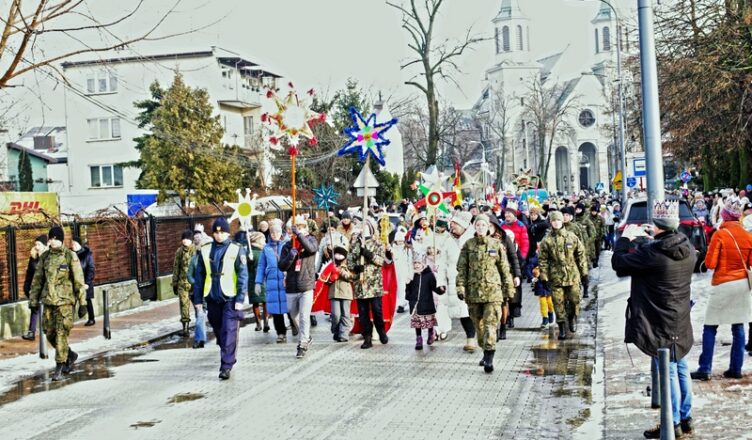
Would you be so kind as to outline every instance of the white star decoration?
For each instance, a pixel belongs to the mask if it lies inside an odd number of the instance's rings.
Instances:
[[[242,194],[240,189],[236,190],[238,197],[238,203],[230,203],[225,201],[224,205],[233,208],[234,211],[229,221],[231,222],[236,219],[238,219],[240,223],[240,230],[249,231],[252,227],[251,221],[253,216],[263,215],[263,211],[256,211],[256,200],[258,196],[254,193],[251,198],[251,192],[249,188],[245,188],[245,195]]]

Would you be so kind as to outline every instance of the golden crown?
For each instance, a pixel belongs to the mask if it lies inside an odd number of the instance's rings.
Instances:
[[[653,206],[653,219],[679,219],[679,201],[656,201]]]

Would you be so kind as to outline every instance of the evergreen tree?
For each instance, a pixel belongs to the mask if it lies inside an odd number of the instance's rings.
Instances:
[[[20,155],[18,164],[19,186],[19,190],[23,192],[29,192],[33,191],[33,174],[30,160],[28,155],[25,150],[22,149]]]

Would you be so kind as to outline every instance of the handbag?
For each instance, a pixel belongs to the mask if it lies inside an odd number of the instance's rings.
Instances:
[[[752,269],[748,266],[740,249],[737,242],[732,234],[728,230],[724,229],[731,237],[734,242],[743,264],[747,278],[748,286],[752,292]]]

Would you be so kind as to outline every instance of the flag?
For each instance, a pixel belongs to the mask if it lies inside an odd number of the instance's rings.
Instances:
[[[453,206],[461,206],[462,202],[462,195],[461,172],[460,163],[455,163],[455,178],[453,184],[453,190],[457,196],[454,201]]]

